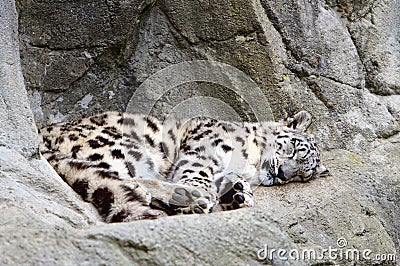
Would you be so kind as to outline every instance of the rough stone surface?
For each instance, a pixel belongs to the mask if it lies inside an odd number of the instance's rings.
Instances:
[[[0,4],[0,93],[0,146],[6,146],[14,149],[27,156],[34,156],[37,152],[37,147],[38,143],[36,129],[30,109],[27,94],[24,88],[24,83],[20,64],[18,47],[18,39],[16,34],[18,30],[18,26],[15,22],[17,15],[13,1],[2,1]]]
[[[263,260],[257,259],[257,252],[266,245],[269,249],[300,250],[338,248],[338,239],[346,239],[348,249],[371,250],[372,259],[377,254],[400,254],[400,155],[400,86],[399,1],[353,1],[341,0],[295,1],[233,0],[211,1],[110,1],[18,0],[16,9],[12,1],[1,1],[0,6],[0,204],[0,264],[11,265],[92,264],[141,265],[327,265],[371,265],[371,261],[348,261],[342,258],[307,261]],[[188,115],[207,114],[228,119],[257,119],[258,110],[271,108],[276,120],[304,108],[310,111],[316,119],[312,129],[324,149],[323,158],[333,176],[307,183],[256,189],[256,208],[201,216],[169,217],[154,221],[144,221],[121,224],[103,224],[91,206],[81,201],[37,153],[37,135],[32,118],[40,126],[103,110],[124,110],[128,104],[141,104],[155,113],[165,115],[176,112]],[[189,60],[212,60],[238,68],[242,74],[198,68],[177,72],[164,70]],[[152,83],[161,70],[168,73],[160,83],[177,86],[160,94],[158,84]],[[249,77],[259,86],[259,91],[246,86],[240,90],[232,89]],[[200,73],[207,77],[188,84],[176,82],[178,76],[187,81]],[[393,260],[384,262],[374,261],[377,265],[397,265]],[[138,95],[144,84],[146,93]],[[211,83],[217,77],[224,82]],[[251,97],[261,101],[247,101]],[[196,112],[199,107],[207,109]]]

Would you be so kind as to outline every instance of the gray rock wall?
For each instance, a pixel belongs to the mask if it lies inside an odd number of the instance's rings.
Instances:
[[[268,261],[257,258],[257,252],[266,245],[270,248],[290,250],[338,248],[338,239],[346,239],[348,249],[371,250],[372,255],[400,253],[400,205],[399,167],[400,160],[399,29],[400,8],[399,1],[196,1],[80,1],[21,0],[0,2],[0,164],[0,264],[33,264],[38,265],[61,264],[205,265],[240,264],[306,265],[320,263],[335,263],[341,265],[371,265],[370,260],[356,261],[327,258],[316,261]],[[302,184],[256,189],[257,206],[252,209],[200,216],[173,217],[152,221],[103,225],[90,205],[82,202],[37,153],[37,135],[33,120],[40,126],[104,110],[124,110],[142,84],[148,85],[138,104],[153,108],[151,112],[164,115],[177,110],[184,112],[186,103],[203,108],[209,113],[225,118],[254,120],[263,108],[267,117],[270,107],[276,120],[301,109],[309,110],[315,117],[313,131],[324,149],[323,158],[332,173],[331,177]],[[211,60],[230,65],[243,72],[218,71],[206,74],[208,78],[222,81],[218,85],[205,81],[182,84],[162,94],[158,102],[153,101],[159,96],[158,86],[148,81],[159,71],[189,60]],[[245,81],[249,76],[259,88],[263,97],[250,86],[233,93],[232,87]],[[189,70],[178,73],[171,72],[165,82],[181,76],[189,78],[199,73]],[[392,259],[376,264],[397,265]],[[252,98],[256,101],[242,101]],[[197,113],[195,109],[186,112]]]

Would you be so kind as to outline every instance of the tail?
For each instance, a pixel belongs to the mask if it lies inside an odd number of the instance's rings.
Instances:
[[[43,148],[42,153],[43,155],[53,167],[63,180],[69,184],[75,192],[79,194],[84,200],[93,204],[106,222],[124,222],[145,219],[155,219],[166,215],[164,211],[155,210],[150,207],[151,199],[150,193],[132,177],[127,178],[120,176],[118,172],[111,169],[102,168],[100,162],[95,162],[73,158],[57,151],[53,151],[47,148]]]

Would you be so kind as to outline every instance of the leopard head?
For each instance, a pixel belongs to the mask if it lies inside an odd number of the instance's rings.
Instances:
[[[274,149],[272,154],[263,162],[262,167],[263,171],[262,180],[263,185],[269,186],[272,185],[283,184],[294,181],[304,182],[313,178],[317,178],[329,175],[329,171],[322,164],[320,160],[320,155],[314,137],[306,132],[311,123],[311,116],[307,111],[302,111],[291,117],[287,118],[277,129],[274,133]]]

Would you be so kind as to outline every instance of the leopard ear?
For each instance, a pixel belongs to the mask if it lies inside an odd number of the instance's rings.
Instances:
[[[304,110],[299,112],[292,117],[288,117],[286,120],[286,126],[296,130],[304,131],[308,130],[307,129],[310,125],[312,121],[312,117],[311,114]]]

